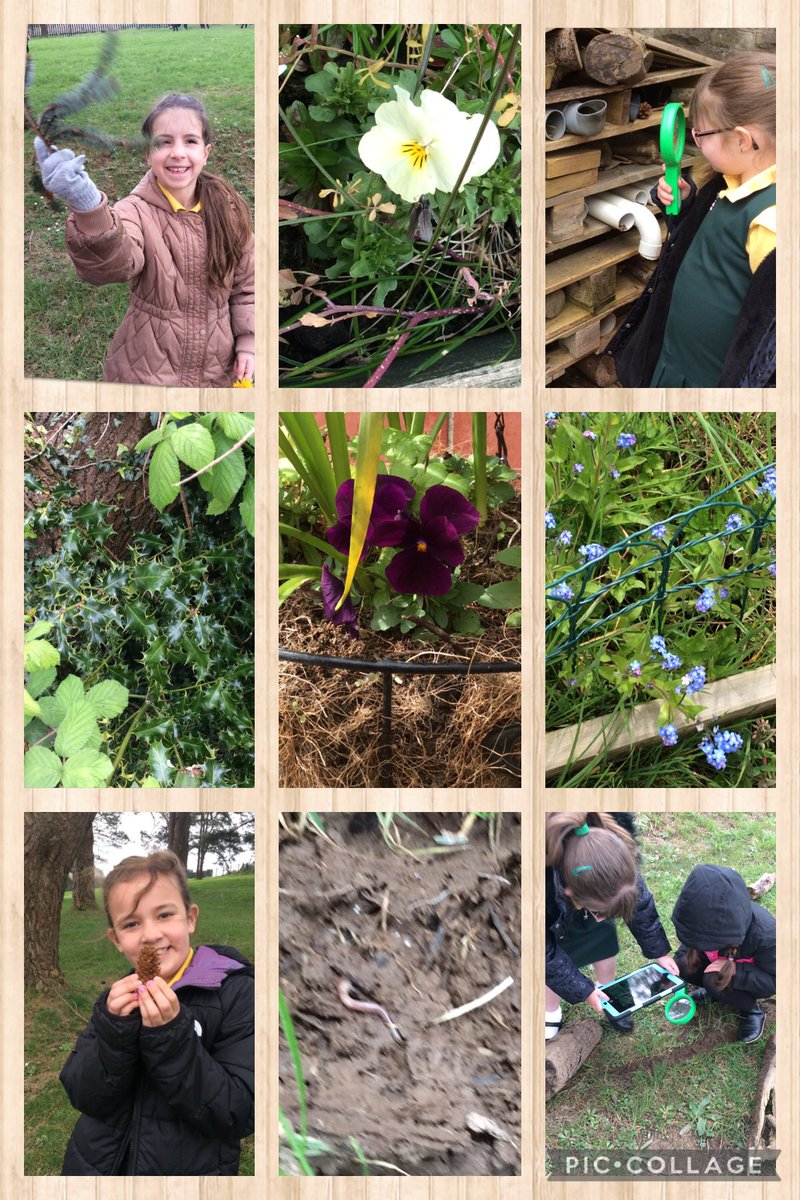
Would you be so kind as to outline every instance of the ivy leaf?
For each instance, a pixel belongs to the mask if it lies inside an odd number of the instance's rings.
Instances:
[[[105,680],[93,686],[87,694],[86,699],[93,708],[97,717],[112,718],[121,714],[128,705],[128,689],[118,682],[113,680]]]
[[[232,412],[216,413],[218,423],[224,434],[234,443],[255,430],[255,422],[251,413]]]
[[[56,753],[66,757],[73,755],[84,748],[99,732],[93,706],[83,698],[68,707],[63,719],[59,725],[54,747]]]
[[[177,485],[180,479],[180,470],[178,458],[170,440],[164,440],[157,445],[151,463],[148,482],[151,501],[158,511],[162,512],[178,495]]]
[[[56,787],[61,780],[62,768],[62,762],[53,751],[41,746],[34,746],[24,754],[24,787],[29,788],[47,788]]]
[[[66,759],[63,767],[62,784],[65,788],[95,788],[103,786],[112,774],[113,766],[111,759],[105,754],[99,753],[96,749],[84,748]]]
[[[254,537],[255,533],[255,482],[253,477],[251,476],[246,483],[243,492],[242,500],[239,505],[239,510],[243,524],[248,533]]]
[[[179,459],[185,463],[194,471],[201,469],[214,460],[215,456],[214,440],[208,430],[196,422],[175,429],[171,438],[172,446]]]

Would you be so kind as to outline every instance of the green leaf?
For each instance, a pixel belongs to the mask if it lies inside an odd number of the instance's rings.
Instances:
[[[179,459],[185,463],[194,471],[205,467],[214,460],[215,456],[214,440],[208,430],[196,422],[175,429],[171,438],[172,446]]]
[[[30,693],[26,687],[24,690],[24,724],[26,724],[35,717],[41,715],[41,710],[40,706]]]
[[[156,636],[157,630],[157,623],[150,617],[141,603],[134,601],[129,601],[124,610],[126,629],[149,640]]]
[[[155,560],[149,560],[136,565],[131,574],[131,581],[138,591],[148,591],[154,594],[161,591],[171,581],[172,573],[171,568]]]
[[[238,449],[225,458],[209,473],[212,493],[213,498],[210,503],[207,511],[209,515],[217,515],[227,510],[245,480],[247,471],[242,450]]]
[[[465,610],[455,616],[451,621],[451,627],[454,632],[461,634],[475,635],[482,632],[482,626],[478,614],[471,610]]]
[[[40,639],[26,641],[23,648],[24,652],[24,670],[29,671],[38,671],[57,666],[60,662],[60,654],[57,648],[53,646],[48,642]]]
[[[161,742],[152,741],[148,749],[148,755],[152,774],[161,786],[168,786],[172,769],[166,748]]]
[[[28,674],[26,684],[29,694],[34,698],[38,698],[52,683],[55,679],[56,673],[54,666],[42,670],[32,671]]]
[[[56,728],[63,718],[65,710],[63,706],[52,696],[43,696],[39,701],[41,719],[49,728]]]
[[[161,786],[157,780],[152,776],[147,776],[142,781],[140,785],[141,788],[160,788]]]
[[[24,635],[24,642],[28,643],[49,634],[54,627],[52,622],[40,620],[35,623]]]
[[[307,582],[319,579],[319,573],[307,575],[303,574],[294,576],[287,579],[279,586],[278,593],[278,599],[279,607],[296,590]]]
[[[499,610],[520,608],[522,603],[521,590],[521,580],[503,581],[493,584],[483,592],[478,602],[481,606]]]
[[[28,788],[50,788],[58,786],[61,779],[62,767],[61,761],[53,751],[41,746],[34,746],[24,754],[24,786]]]
[[[90,748],[85,748],[65,759],[62,781],[64,787],[71,788],[95,788],[103,786],[112,774],[113,766],[111,759],[106,755]]]
[[[520,545],[515,545],[499,551],[495,556],[497,562],[514,567],[521,567],[522,563],[522,549]]]
[[[176,498],[178,493],[177,488],[180,477],[180,469],[178,459],[170,440],[164,440],[156,447],[150,466],[148,485],[151,502],[158,511],[162,512],[170,502]]]
[[[140,439],[134,448],[135,452],[143,452],[160,443],[164,440],[166,430],[161,428],[157,428]]]
[[[255,479],[251,476],[246,483],[243,492],[242,499],[239,505],[239,510],[243,524],[250,535],[254,537],[255,531]]]
[[[67,707],[64,717],[59,726],[54,748],[57,754],[64,756],[73,755],[85,747],[98,731],[94,708],[86,699],[82,698]]]
[[[216,414],[218,423],[223,432],[234,444],[249,433],[255,433],[255,423],[252,414],[237,412],[222,412]]]
[[[55,698],[61,709],[63,716],[71,705],[84,699],[84,690],[82,681],[77,675],[68,675],[61,683],[55,693]]]
[[[87,694],[86,698],[94,710],[97,717],[112,718],[121,714],[128,705],[128,689],[118,682],[113,680],[105,680],[93,686]]]

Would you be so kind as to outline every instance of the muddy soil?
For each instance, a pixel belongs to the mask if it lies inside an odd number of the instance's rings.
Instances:
[[[486,821],[476,822],[465,850],[432,855],[393,853],[382,838],[375,814],[324,814],[324,828],[332,843],[306,829],[301,838],[282,835],[280,850],[280,979],[300,1048],[307,1094],[309,1135],[323,1140],[331,1150],[311,1160],[317,1175],[363,1174],[348,1138],[354,1138],[364,1155],[415,1176],[518,1175],[520,1170],[521,1067],[520,920],[520,814],[504,814],[492,850]],[[462,814],[410,814],[422,830],[398,826],[406,849],[431,848],[435,834],[460,829]],[[296,1131],[299,1127],[297,1088],[287,1046],[280,1040],[280,1106]],[[339,980],[350,980],[353,998],[382,1005],[401,1033],[399,1043],[380,1015],[346,1009],[339,996]],[[449,1022],[433,1024],[437,1017],[486,993],[510,975],[515,982],[491,1002]],[[397,1175],[390,1168],[371,1162],[369,1174]]]

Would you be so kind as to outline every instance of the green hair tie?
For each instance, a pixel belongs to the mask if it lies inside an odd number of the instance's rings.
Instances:
[[[584,865],[573,868],[572,873],[573,876],[576,876],[582,873],[588,872],[592,870],[592,865]]]
[[[587,822],[585,822],[581,827],[575,828],[573,832],[577,836],[582,836],[588,834],[590,830]]]
[[[762,78],[765,88],[772,88],[776,86],[774,77],[766,67],[762,67]]]

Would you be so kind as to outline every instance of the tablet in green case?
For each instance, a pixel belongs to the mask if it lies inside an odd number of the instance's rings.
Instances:
[[[654,1003],[668,998],[684,987],[685,981],[669,972],[657,963],[651,963],[607,984],[597,986],[608,996],[608,1000],[601,1002],[604,1011],[613,1019],[631,1014]]]

